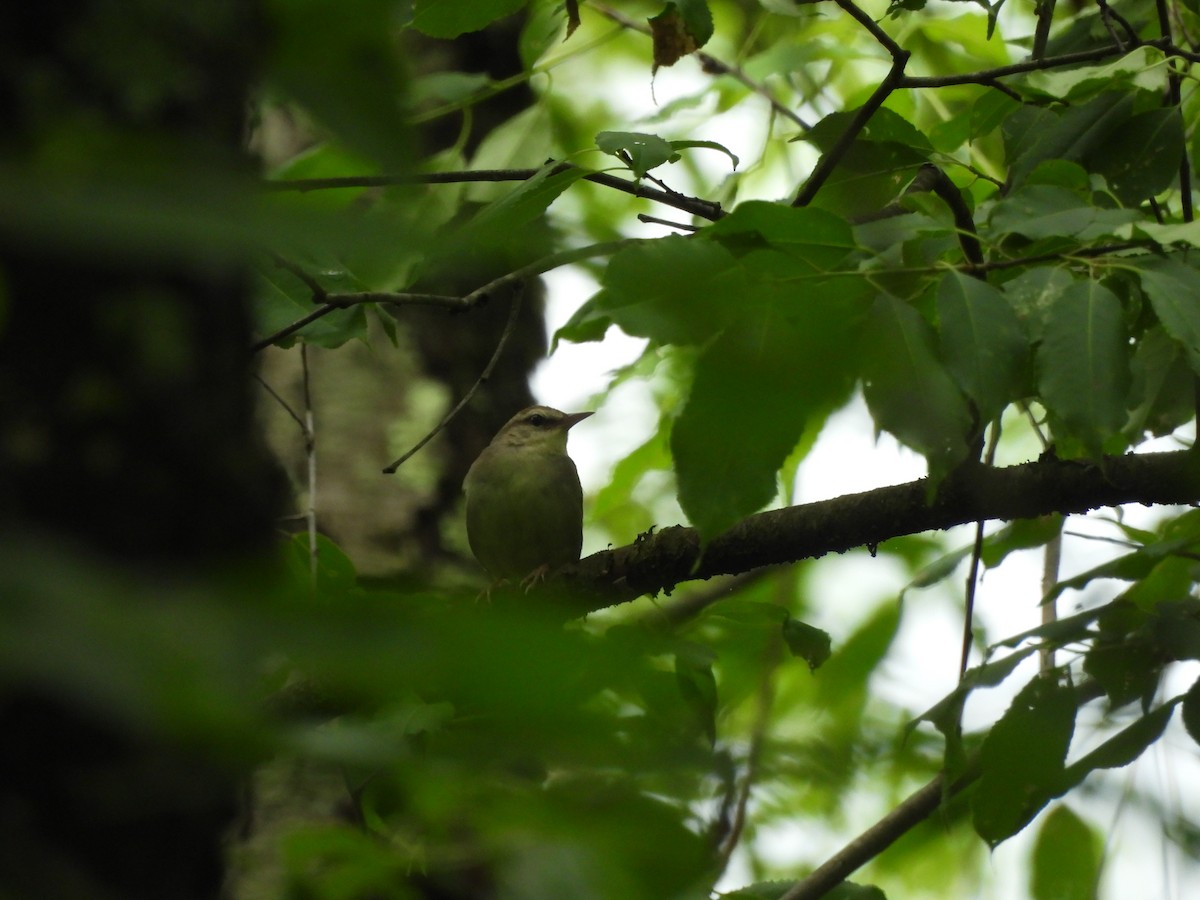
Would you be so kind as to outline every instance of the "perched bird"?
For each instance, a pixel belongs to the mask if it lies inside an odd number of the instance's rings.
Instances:
[[[568,429],[592,414],[588,412],[568,414],[546,406],[531,406],[516,414],[495,436],[469,469],[464,482],[468,539],[475,557],[495,580],[519,579],[528,587],[552,569],[579,559],[582,541],[582,490],[576,467],[566,452]]]

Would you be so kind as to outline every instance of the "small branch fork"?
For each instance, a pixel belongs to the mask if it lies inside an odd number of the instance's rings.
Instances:
[[[313,322],[337,310],[363,304],[380,303],[407,305],[439,306],[454,312],[469,311],[485,301],[490,294],[515,283],[524,281],[558,267],[594,257],[609,255],[626,246],[642,242],[646,239],[628,239],[601,243],[551,254],[517,270],[503,275],[461,297],[418,293],[390,292],[327,293],[317,281],[293,263],[276,256],[276,263],[296,275],[310,288],[317,307],[310,313],[252,344],[250,350],[255,353],[294,334]]]
[[[384,474],[394,474],[399,467],[427,444],[449,424],[471,400],[482,384],[489,379],[509,342],[515,330],[523,303],[524,293],[524,283],[517,283],[504,329],[488,362],[481,374],[458,402],[431,431],[400,457],[382,470]]]

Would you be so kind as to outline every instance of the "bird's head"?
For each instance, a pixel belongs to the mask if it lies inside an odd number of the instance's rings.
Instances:
[[[544,450],[550,452],[565,453],[569,429],[593,413],[585,412],[568,414],[547,406],[536,405],[527,408],[513,416],[497,434],[492,443],[507,447],[519,447]]]

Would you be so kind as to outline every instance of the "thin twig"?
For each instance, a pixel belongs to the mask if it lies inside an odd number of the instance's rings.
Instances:
[[[308,500],[306,512],[306,520],[309,543],[310,571],[310,586],[315,591],[317,582],[318,564],[317,522],[316,515],[317,493],[317,475],[315,437],[315,418],[313,412],[310,381],[310,370],[308,362],[307,344],[301,343],[300,351],[305,419],[304,430],[308,485]]]
[[[813,126],[771,94],[765,86],[753,80],[738,67],[724,62],[703,51],[697,51],[695,55],[704,71],[710,74],[727,75],[738,81],[754,93],[764,98],[777,113],[785,117],[807,132]],[[602,15],[626,28],[647,35],[652,34],[649,27],[602,3],[592,1],[589,5]]]
[[[394,474],[398,467],[414,455],[427,444],[451,422],[474,396],[482,384],[489,379],[515,330],[524,297],[524,283],[516,283],[508,318],[492,355],[483,371],[457,404],[453,407],[439,423],[414,446],[395,461],[381,471],[385,474]]]
[[[1046,48],[1055,8],[1055,0],[1039,0],[1036,9],[1036,24],[1031,56],[1035,60],[1041,59],[1045,56]]]
[[[978,753],[969,758],[967,772],[947,788],[944,777],[940,774],[911,795],[783,895],[778,900],[818,900],[842,882],[859,867],[877,856],[898,839],[930,815],[943,801],[955,795],[979,777]]]
[[[395,175],[351,176],[327,178],[280,180],[263,182],[263,189],[269,191],[300,191],[380,187],[402,184],[436,184],[525,181],[544,170],[539,168],[482,170],[469,170],[454,172],[411,173]],[[604,172],[589,172],[581,177],[585,180],[681,210],[708,220],[715,220],[725,215],[719,203],[686,196],[650,187],[641,182],[632,182]],[[558,163],[550,172],[555,174],[575,168],[571,163]]]
[[[851,0],[836,0],[839,7],[846,12],[868,31],[877,42],[885,48],[894,61],[906,60],[910,54],[899,46],[894,39],[883,30],[877,22]]]
[[[965,590],[965,598],[964,621],[961,650],[959,680],[965,676],[968,666],[973,638],[973,619],[984,538],[984,522],[981,518],[975,524],[975,533]],[[993,424],[984,461],[989,467],[994,464],[996,451],[1000,434],[1000,421],[998,417]]]
[[[628,238],[557,252],[497,278],[464,296],[463,305],[468,308],[473,307],[484,300],[488,295],[511,284],[524,281],[553,269],[589,258],[611,255],[624,248],[632,245],[651,242],[658,239],[644,238]]]
[[[360,293],[339,293],[325,294],[326,301],[306,315],[251,345],[250,353],[256,353],[294,334],[313,322],[335,311],[362,304],[373,303],[389,303],[399,305],[414,305],[437,306],[453,310],[463,310],[471,308],[464,304],[462,298],[451,296],[415,293],[364,292]]]
[[[447,172],[433,172],[384,175],[362,175],[313,178],[269,180],[262,182],[262,189],[268,192],[307,192],[317,190],[346,189],[359,189],[414,184],[492,183],[528,180],[542,170],[531,168],[514,169],[470,170]]]
[[[731,596],[782,568],[781,566],[764,566],[724,579],[716,579],[672,602],[655,608],[640,620],[650,627],[665,627],[673,629],[692,619],[709,606]]]
[[[1118,12],[1110,7],[1106,0],[1096,0],[1106,28],[1113,38],[1114,43],[1120,45],[1126,42],[1136,44],[1139,40],[1138,34],[1129,21]],[[1117,22],[1125,32],[1125,41],[1121,40],[1114,32],[1112,25],[1113,21]],[[1164,31],[1163,36],[1169,38],[1169,33]]]
[[[908,58],[903,50],[904,55],[894,61],[892,68],[864,105],[857,110],[853,118],[829,151],[822,156],[792,204],[796,207],[808,206],[874,114],[898,85]]]
[[[461,298],[443,295],[373,292],[334,294],[325,295],[332,302],[325,302],[311,313],[252,344],[249,351],[255,353],[294,334],[313,322],[337,310],[361,303],[385,303],[439,306],[458,311],[471,310],[490,293],[511,284],[543,273],[557,267],[597,256],[609,255],[630,244],[642,242],[650,239],[626,239],[577,248],[549,255],[515,271],[502,276]]]
[[[637,218],[641,222],[649,224],[659,224],[683,231],[694,232],[701,230],[698,226],[676,222],[645,214],[638,213]]]
[[[960,793],[979,778],[981,770],[979,754],[977,750],[968,757],[963,774],[955,781],[947,786],[944,775],[938,775],[899,804],[877,822],[851,841],[805,878],[781,896],[778,900],[818,900],[842,882],[861,866],[877,857],[897,840],[930,815],[943,803]],[[1076,687],[1076,704],[1081,706],[1104,695],[1097,682],[1089,681]]]
[[[249,349],[252,354],[259,352],[272,345],[291,336],[313,322],[343,307],[327,303],[320,306],[310,313],[252,344]]]
[[[754,723],[751,730],[744,771],[738,790],[736,802],[730,828],[718,848],[716,873],[723,874],[743,832],[751,790],[757,780],[762,752],[766,740],[775,694],[772,678],[779,662],[780,641],[771,641],[766,648],[762,676],[759,686]]]
[[[917,176],[905,191],[905,195],[927,191],[932,192],[942,200],[951,211],[964,255],[969,264],[977,269],[983,265],[984,260],[973,217],[959,189],[941,168],[931,163],[926,163],[921,168]]]
[[[1061,556],[1063,534],[1061,529],[1044,547],[1043,571],[1041,584],[1043,597],[1050,597],[1058,579]],[[1052,644],[1046,643],[1039,652],[1039,667],[1041,672],[1046,673],[1055,668],[1055,652]],[[1041,624],[1047,625],[1057,620],[1057,597],[1042,605]]]
[[[421,293],[389,292],[370,291],[372,292],[332,293],[325,296],[330,305],[339,308],[345,308],[355,305],[374,303],[385,303],[399,305],[433,306],[446,308],[456,312],[469,308],[464,303],[462,298],[457,296]]]
[[[1191,59],[1197,55],[1172,46],[1169,41],[1161,39],[1139,42],[1135,48],[1121,48],[1114,45],[1038,59],[1032,59],[1004,66],[967,73],[936,76],[903,76],[899,81],[898,88],[909,89],[952,86],[966,84],[989,84],[997,79],[1013,75],[1089,62],[1098,62],[1116,55],[1122,55],[1130,49],[1147,46],[1158,48],[1169,54]]]
[[[864,104],[857,110],[853,118],[828,152],[824,153],[792,203],[796,207],[806,206],[810,203],[875,113],[891,93],[901,84],[910,53],[901,47],[868,15],[851,0],[836,0],[838,6],[869,32],[892,57],[892,65],[887,75]]]
[[[1179,191],[1183,222],[1191,222],[1194,218],[1194,213],[1191,192],[1191,168],[1186,141],[1178,168],[1179,176]],[[1168,61],[1168,95],[1167,102],[1169,106],[1181,111],[1181,77],[1172,61]],[[1168,42],[1172,41],[1170,14],[1165,0],[1156,0],[1156,9],[1161,37]]]
[[[306,426],[303,420],[278,392],[277,392],[257,373],[252,376],[285,411],[297,424],[300,428],[302,433],[306,431]]]
[[[326,292],[324,288],[317,280],[301,267],[282,256],[276,253],[270,253],[272,258],[278,268],[284,269],[292,274],[309,288],[315,302],[322,302],[326,296]]]

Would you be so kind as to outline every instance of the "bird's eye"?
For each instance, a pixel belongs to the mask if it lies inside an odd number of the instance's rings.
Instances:
[[[539,413],[534,413],[526,420],[531,424],[539,427],[547,423],[547,417]]]

